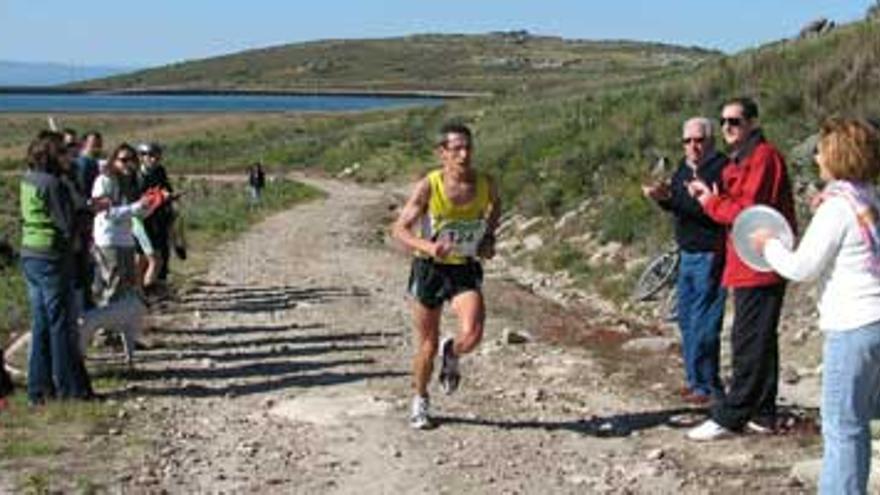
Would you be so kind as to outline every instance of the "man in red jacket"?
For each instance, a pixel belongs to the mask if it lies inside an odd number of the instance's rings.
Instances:
[[[778,336],[777,330],[785,289],[784,281],[774,272],[758,272],[745,265],[736,252],[728,229],[726,254],[722,285],[733,290],[735,315],[731,335],[733,376],[726,395],[713,404],[710,419],[688,432],[688,438],[700,441],[719,439],[745,428],[755,432],[771,433],[775,423],[779,368]],[[722,173],[723,193],[698,180],[691,182],[688,190],[700,203],[705,213],[716,222],[729,228],[742,210],[756,204],[764,204],[779,210],[792,226],[796,226],[793,197],[784,159],[777,149],[765,139],[757,123],[758,107],[750,98],[736,98],[724,103],[720,120],[724,139],[729,146],[731,162]]]

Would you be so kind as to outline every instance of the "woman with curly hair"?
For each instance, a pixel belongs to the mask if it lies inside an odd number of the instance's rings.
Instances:
[[[797,281],[819,279],[819,326],[824,332],[821,414],[824,451],[819,491],[824,494],[866,494],[871,460],[870,420],[880,414],[880,202],[874,185],[880,173],[880,137],[876,128],[862,120],[833,118],[822,123],[815,159],[826,186],[814,201],[815,213],[797,249],[792,252],[765,231],[756,232],[752,239],[775,271],[786,278]]]

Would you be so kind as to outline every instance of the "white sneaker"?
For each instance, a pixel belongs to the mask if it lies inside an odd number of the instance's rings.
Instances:
[[[457,390],[460,380],[459,365],[458,367],[459,358],[455,356],[453,348],[454,340],[448,337],[442,341],[440,348],[441,360],[441,367],[439,375],[439,381],[442,388],[446,394],[450,394]]]
[[[429,407],[429,398],[426,396],[420,396],[416,395],[413,399],[411,408],[410,425],[413,429],[417,429],[422,430],[431,428],[433,425],[428,415]]]
[[[688,439],[696,441],[711,441],[731,437],[734,433],[710,419],[704,422],[698,426],[688,431],[686,435]]]
[[[751,432],[762,435],[769,435],[774,433],[773,428],[763,425],[755,421],[749,420],[746,425],[746,429]]]

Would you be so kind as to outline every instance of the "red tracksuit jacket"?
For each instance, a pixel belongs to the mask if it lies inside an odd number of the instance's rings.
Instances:
[[[722,278],[722,285],[729,288],[739,288],[765,286],[780,283],[783,279],[774,272],[758,272],[745,265],[734,250],[730,229],[737,215],[744,209],[752,205],[761,204],[770,206],[781,212],[795,231],[797,227],[792,190],[783,156],[769,143],[759,136],[753,149],[737,159],[731,159],[731,163],[725,168],[722,174],[723,191],[720,195],[711,197],[703,207],[707,215],[717,222],[727,227],[725,265]]]

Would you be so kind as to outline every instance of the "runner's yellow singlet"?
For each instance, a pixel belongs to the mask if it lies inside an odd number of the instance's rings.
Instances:
[[[442,169],[431,171],[427,176],[431,190],[428,210],[422,220],[421,237],[427,239],[449,238],[455,246],[451,255],[435,260],[439,264],[464,264],[477,255],[477,249],[486,231],[486,215],[490,203],[489,180],[484,174],[477,173],[476,191],[473,199],[464,205],[457,205],[448,198],[444,191]]]

